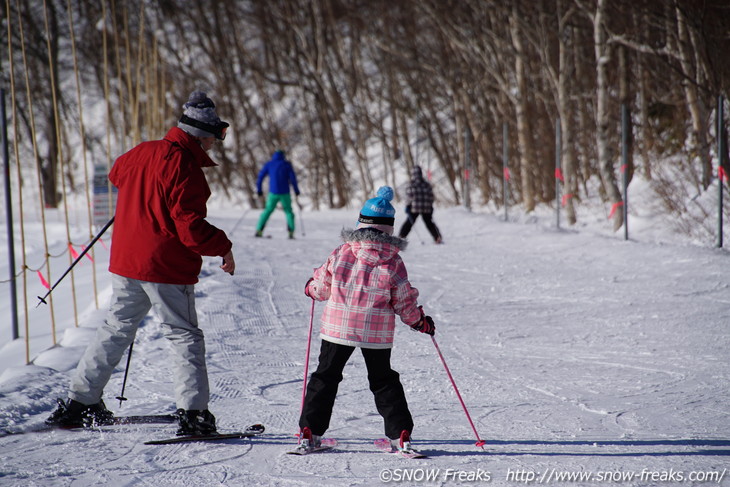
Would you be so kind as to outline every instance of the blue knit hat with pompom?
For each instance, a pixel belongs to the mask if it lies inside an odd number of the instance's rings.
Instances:
[[[366,201],[359,214],[358,223],[366,225],[380,225],[393,226],[395,221],[395,210],[390,202],[394,196],[394,190],[388,186],[381,186],[377,192],[377,196]]]

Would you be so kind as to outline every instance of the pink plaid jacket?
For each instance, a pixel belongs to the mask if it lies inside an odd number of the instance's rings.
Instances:
[[[321,339],[335,343],[366,348],[392,348],[396,314],[406,324],[412,326],[419,321],[421,314],[417,304],[418,290],[410,285],[406,269],[398,252],[406,247],[406,240],[382,233],[365,230],[356,231],[343,229],[342,236],[344,243],[334,250],[322,266],[314,270],[313,279],[308,286],[308,294],[318,301],[328,300],[321,318]]]

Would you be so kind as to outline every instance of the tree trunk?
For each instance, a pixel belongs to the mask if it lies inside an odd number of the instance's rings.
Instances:
[[[561,132],[561,152],[560,157],[563,176],[563,195],[567,220],[570,225],[574,225],[577,221],[574,198],[576,198],[578,193],[577,161],[574,146],[574,139],[572,105],[570,96],[571,92],[571,75],[573,71],[569,63],[571,58],[569,48],[565,42],[571,38],[571,28],[567,24],[569,19],[569,15],[564,16],[561,7],[561,2],[558,2],[558,25],[559,55],[558,88],[558,104]]]
[[[526,70],[526,59],[519,24],[520,14],[516,3],[514,3],[512,13],[510,17],[510,29],[512,41],[515,51],[515,75],[517,87],[516,106],[516,123],[519,149],[520,169],[520,175],[522,191],[522,202],[527,213],[535,210],[534,183],[531,176],[534,166],[534,153],[529,109],[528,80]]]
[[[645,179],[652,180],[652,168],[651,153],[653,146],[654,135],[649,125],[648,94],[648,74],[642,63],[639,63],[637,67],[639,84],[638,88],[639,106],[640,148],[643,167],[643,174]]]
[[[622,167],[622,172],[626,171],[627,182],[631,181],[634,173],[633,148],[633,126],[631,114],[631,102],[632,98],[630,81],[631,71],[629,64],[629,56],[628,49],[621,45],[618,52],[619,56],[619,73],[620,77],[619,90],[619,97],[621,104],[626,106],[629,114],[626,127],[627,135],[626,140],[627,146],[627,154],[626,167]],[[622,159],[622,166],[624,162]]]
[[[607,197],[612,206],[612,214],[614,231],[620,229],[623,224],[623,212],[618,210],[618,206],[623,203],[621,193],[617,185],[609,143],[609,128],[610,122],[609,107],[608,64],[610,60],[610,48],[607,42],[607,35],[603,24],[607,4],[607,0],[598,0],[594,20],[594,40],[596,64],[596,94],[597,98],[596,109],[596,143],[600,175],[603,183],[603,187]]]
[[[687,106],[691,116],[692,128],[690,135],[690,152],[702,168],[702,189],[707,189],[710,185],[712,174],[712,168],[709,155],[709,149],[706,135],[707,129],[705,121],[705,109],[699,96],[697,87],[694,83],[698,68],[694,67],[691,60],[690,41],[686,19],[679,6],[676,7],[678,48],[680,61],[685,78],[683,84]]]

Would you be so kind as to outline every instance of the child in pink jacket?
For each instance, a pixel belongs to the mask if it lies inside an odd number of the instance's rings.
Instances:
[[[424,314],[417,302],[419,291],[410,284],[405,266],[399,254],[406,247],[407,241],[393,235],[395,210],[390,203],[393,197],[393,189],[385,185],[379,189],[376,197],[367,201],[360,212],[356,229],[343,229],[341,235],[344,243],[335,249],[322,266],[314,270],[314,274],[305,287],[305,294],[315,300],[327,301],[321,320],[321,347],[318,366],[307,386],[306,395],[299,423],[301,430],[299,448],[307,450],[318,446],[321,437],[328,428],[343,369],[356,347],[361,349],[368,372],[368,378],[378,411],[384,419],[385,433],[395,448],[409,449],[413,422],[398,373],[391,368],[390,362],[396,315],[415,330],[433,335],[435,330],[432,319]]]

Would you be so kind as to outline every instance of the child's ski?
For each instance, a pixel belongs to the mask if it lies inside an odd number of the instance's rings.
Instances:
[[[302,445],[298,445],[294,450],[287,451],[287,454],[296,455],[306,455],[311,453],[315,453],[329,450],[337,446],[337,440],[332,438],[322,438],[319,446],[311,448],[307,448]]]
[[[247,438],[261,435],[265,431],[265,427],[260,424],[255,424],[247,427],[243,432],[223,433],[219,433],[208,435],[188,435],[159,440],[153,440],[145,442],[146,445],[159,445],[180,443],[187,442],[205,442],[232,439]]]
[[[392,447],[391,441],[387,438],[381,438],[374,441],[374,445],[381,450],[387,453],[395,454],[399,454],[404,457],[410,459],[423,458],[427,458],[427,456],[411,448],[405,449],[400,449]]]

